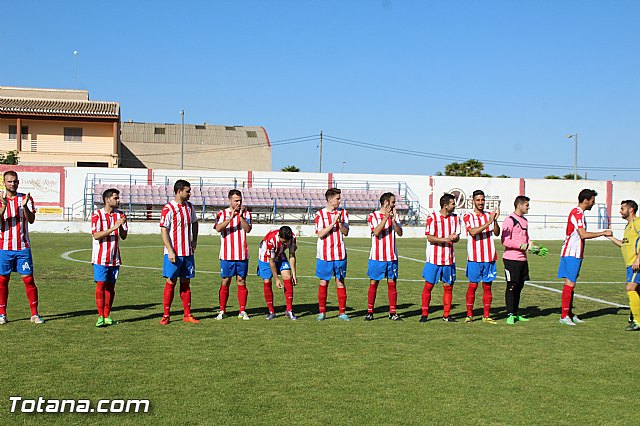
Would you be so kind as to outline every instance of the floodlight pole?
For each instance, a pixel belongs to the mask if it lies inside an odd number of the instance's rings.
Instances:
[[[578,135],[579,134],[575,133],[567,136],[567,138],[573,138],[574,140],[574,181],[577,180],[577,168],[578,148]]]
[[[180,169],[184,171],[184,110],[181,110],[180,114],[181,116],[181,152]]]
[[[319,173],[322,173],[322,166],[323,146],[323,133],[321,129],[320,133],[319,150]]]

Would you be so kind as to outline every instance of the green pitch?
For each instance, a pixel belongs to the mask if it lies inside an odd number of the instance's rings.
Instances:
[[[403,323],[386,320],[387,301],[386,284],[381,284],[377,297],[376,321],[365,323],[369,240],[348,238],[349,261],[347,282],[350,323],[337,320],[335,285],[329,292],[328,321],[316,322],[315,239],[300,239],[298,258],[300,284],[295,289],[295,311],[300,320],[295,323],[284,318],[284,295],[274,288],[278,319],[266,322],[261,281],[252,273],[248,280],[250,322],[237,319],[236,289],[232,287],[228,320],[214,321],[214,310],[218,303],[218,236],[201,236],[196,254],[197,276],[192,282],[193,314],[203,322],[198,325],[181,323],[181,302],[177,293],[171,325],[158,325],[162,310],[161,237],[131,235],[122,245],[123,261],[112,315],[120,324],[99,329],[94,326],[96,319],[91,265],[61,258],[66,251],[72,259],[89,262],[91,238],[86,235],[33,234],[32,239],[41,312],[47,323],[40,326],[31,324],[22,282],[15,273],[10,284],[8,324],[0,326],[0,337],[3,349],[0,361],[0,421],[4,424],[320,424],[591,424],[595,423],[638,424],[640,409],[635,402],[640,333],[625,332],[628,310],[601,302],[575,298],[576,312],[588,323],[574,327],[559,325],[560,294],[542,288],[524,287],[521,306],[531,322],[504,325],[504,280],[494,282],[493,316],[500,324],[465,323],[465,243],[456,244],[459,268],[452,313],[460,323],[442,323],[442,285],[434,289],[429,323],[419,324],[424,241],[399,239],[400,272],[398,304]],[[589,242],[576,294],[626,306],[623,263],[618,249],[607,241]],[[150,399],[151,413],[110,415],[52,414],[9,414],[9,396],[56,399]],[[555,290],[562,287],[556,276],[560,243],[549,241],[550,255],[546,259],[530,256],[532,282]],[[250,238],[251,271],[255,271],[258,237]],[[477,289],[475,316],[480,319],[482,291]]]

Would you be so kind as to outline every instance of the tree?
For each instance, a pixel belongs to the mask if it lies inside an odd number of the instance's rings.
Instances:
[[[11,151],[7,151],[6,153],[0,153],[0,164],[2,164],[17,165],[19,161],[18,152],[15,150]]]
[[[287,166],[282,168],[281,171],[286,172],[300,172],[300,168],[299,168],[294,165],[287,165]]]
[[[554,175],[547,175],[549,176],[545,176],[544,179],[553,179],[551,180],[563,179],[560,176]]]
[[[568,180],[572,180],[574,179],[574,175],[572,172],[571,174],[567,174],[563,176],[563,179]],[[584,178],[579,174],[575,176],[577,176],[577,180],[580,180]]]
[[[478,177],[491,177],[491,175],[484,173],[484,165],[481,161],[474,159],[470,159],[462,163],[454,162],[445,166],[444,176],[455,176]]]

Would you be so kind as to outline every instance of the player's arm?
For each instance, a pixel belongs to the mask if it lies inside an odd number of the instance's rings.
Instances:
[[[176,255],[171,243],[171,242],[168,229],[164,227],[161,227],[161,236],[163,243],[166,248],[168,252],[168,256],[169,260],[173,263],[175,263],[176,259]]]
[[[111,234],[123,226],[121,225],[126,221],[122,218],[119,218],[114,224],[114,225],[106,230],[102,231],[98,231],[94,232],[92,236],[96,240],[102,239],[103,238]],[[123,240],[124,239],[126,238],[126,230],[124,233],[124,237],[122,237],[122,230],[120,234]]]
[[[317,234],[319,238],[324,238],[334,230],[340,218],[340,215],[336,215],[336,217],[333,222],[332,222],[326,227],[318,231]]]
[[[452,235],[445,237],[438,237],[431,235],[427,235],[427,240],[431,243],[441,244],[444,243],[448,243],[452,242],[452,238],[451,240]]]
[[[397,215],[396,208],[394,208],[390,213],[389,215],[392,222],[392,226],[397,235],[401,237],[403,234],[403,230],[401,225],[397,219]]]
[[[276,287],[279,288],[283,288],[283,285],[279,278],[278,274],[274,257],[274,251],[271,251],[270,254],[269,263],[270,269],[275,280]]]
[[[197,245],[198,236],[199,228],[199,223],[196,221],[191,223],[192,233],[192,248],[195,252]]]
[[[217,223],[216,222],[215,229],[218,233],[222,232],[225,228],[227,228],[231,221],[232,221],[234,213],[236,212],[232,212],[230,216],[225,220],[223,222]]]
[[[23,211],[27,220],[29,224],[33,224],[35,221],[35,212],[34,212],[30,209],[29,202],[33,203],[32,197],[31,197],[30,193],[27,193],[25,197],[23,198],[22,203]]]
[[[519,243],[513,240],[513,225],[511,225],[511,221],[508,216],[503,223],[501,241],[504,247],[512,249],[523,250],[527,250],[528,243],[523,245],[526,247],[522,248],[522,244]]]
[[[340,214],[338,215],[339,219],[338,224],[340,232],[345,236],[348,236],[349,232],[349,227],[348,222],[345,222],[345,217],[344,219],[345,211],[341,210]]]
[[[289,251],[289,263],[291,268],[292,280],[293,285],[297,285],[296,261],[295,248],[290,248]]]
[[[608,239],[617,246],[620,247],[622,247],[622,241],[613,236],[608,236],[610,237],[605,237]]]
[[[252,224],[248,222],[244,216],[246,209],[243,207],[241,211],[239,213],[240,219],[240,223],[243,229],[246,233],[250,233],[252,229]]]
[[[386,224],[386,223],[390,218],[387,216],[384,217],[383,217],[379,224],[375,227],[373,228],[372,233],[374,235],[377,237],[378,237],[384,228]]]
[[[126,240],[128,233],[127,219],[125,215],[123,214],[122,213],[121,219],[123,219],[123,222],[120,227],[119,234],[119,235],[122,240]]]
[[[601,236],[608,237],[612,236],[612,231],[609,229],[597,232],[590,232],[583,228],[578,228],[577,231],[581,239],[591,239],[601,237]]]
[[[5,193],[3,193],[1,198],[0,199],[0,217],[3,217],[4,213],[5,213],[8,202],[7,198]]]
[[[501,231],[497,217],[499,216],[499,212],[498,210],[496,217],[496,218],[493,223],[494,223],[493,229],[493,233],[496,237],[500,235],[500,231]]]

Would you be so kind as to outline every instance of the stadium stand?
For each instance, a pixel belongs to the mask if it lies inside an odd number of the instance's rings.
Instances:
[[[244,204],[251,210],[256,222],[275,223],[289,221],[308,223],[313,220],[314,213],[326,205],[324,197],[325,189],[277,188],[262,188],[240,188],[243,194]],[[163,185],[148,185],[113,183],[95,183],[91,191],[93,204],[92,209],[102,204],[101,195],[107,188],[117,188],[121,193],[121,208],[133,220],[155,219],[159,217],[162,206],[173,198],[173,190],[171,186]],[[351,221],[358,222],[366,221],[367,214],[378,208],[380,195],[384,192],[394,192],[394,189],[345,189],[342,193],[342,205],[349,211]],[[203,220],[212,219],[219,210],[228,206],[228,193],[231,187],[213,186],[193,186],[192,191],[191,202],[197,207]],[[400,193],[397,197],[397,209],[400,216],[407,224],[416,219],[419,206],[416,201],[404,199]]]

